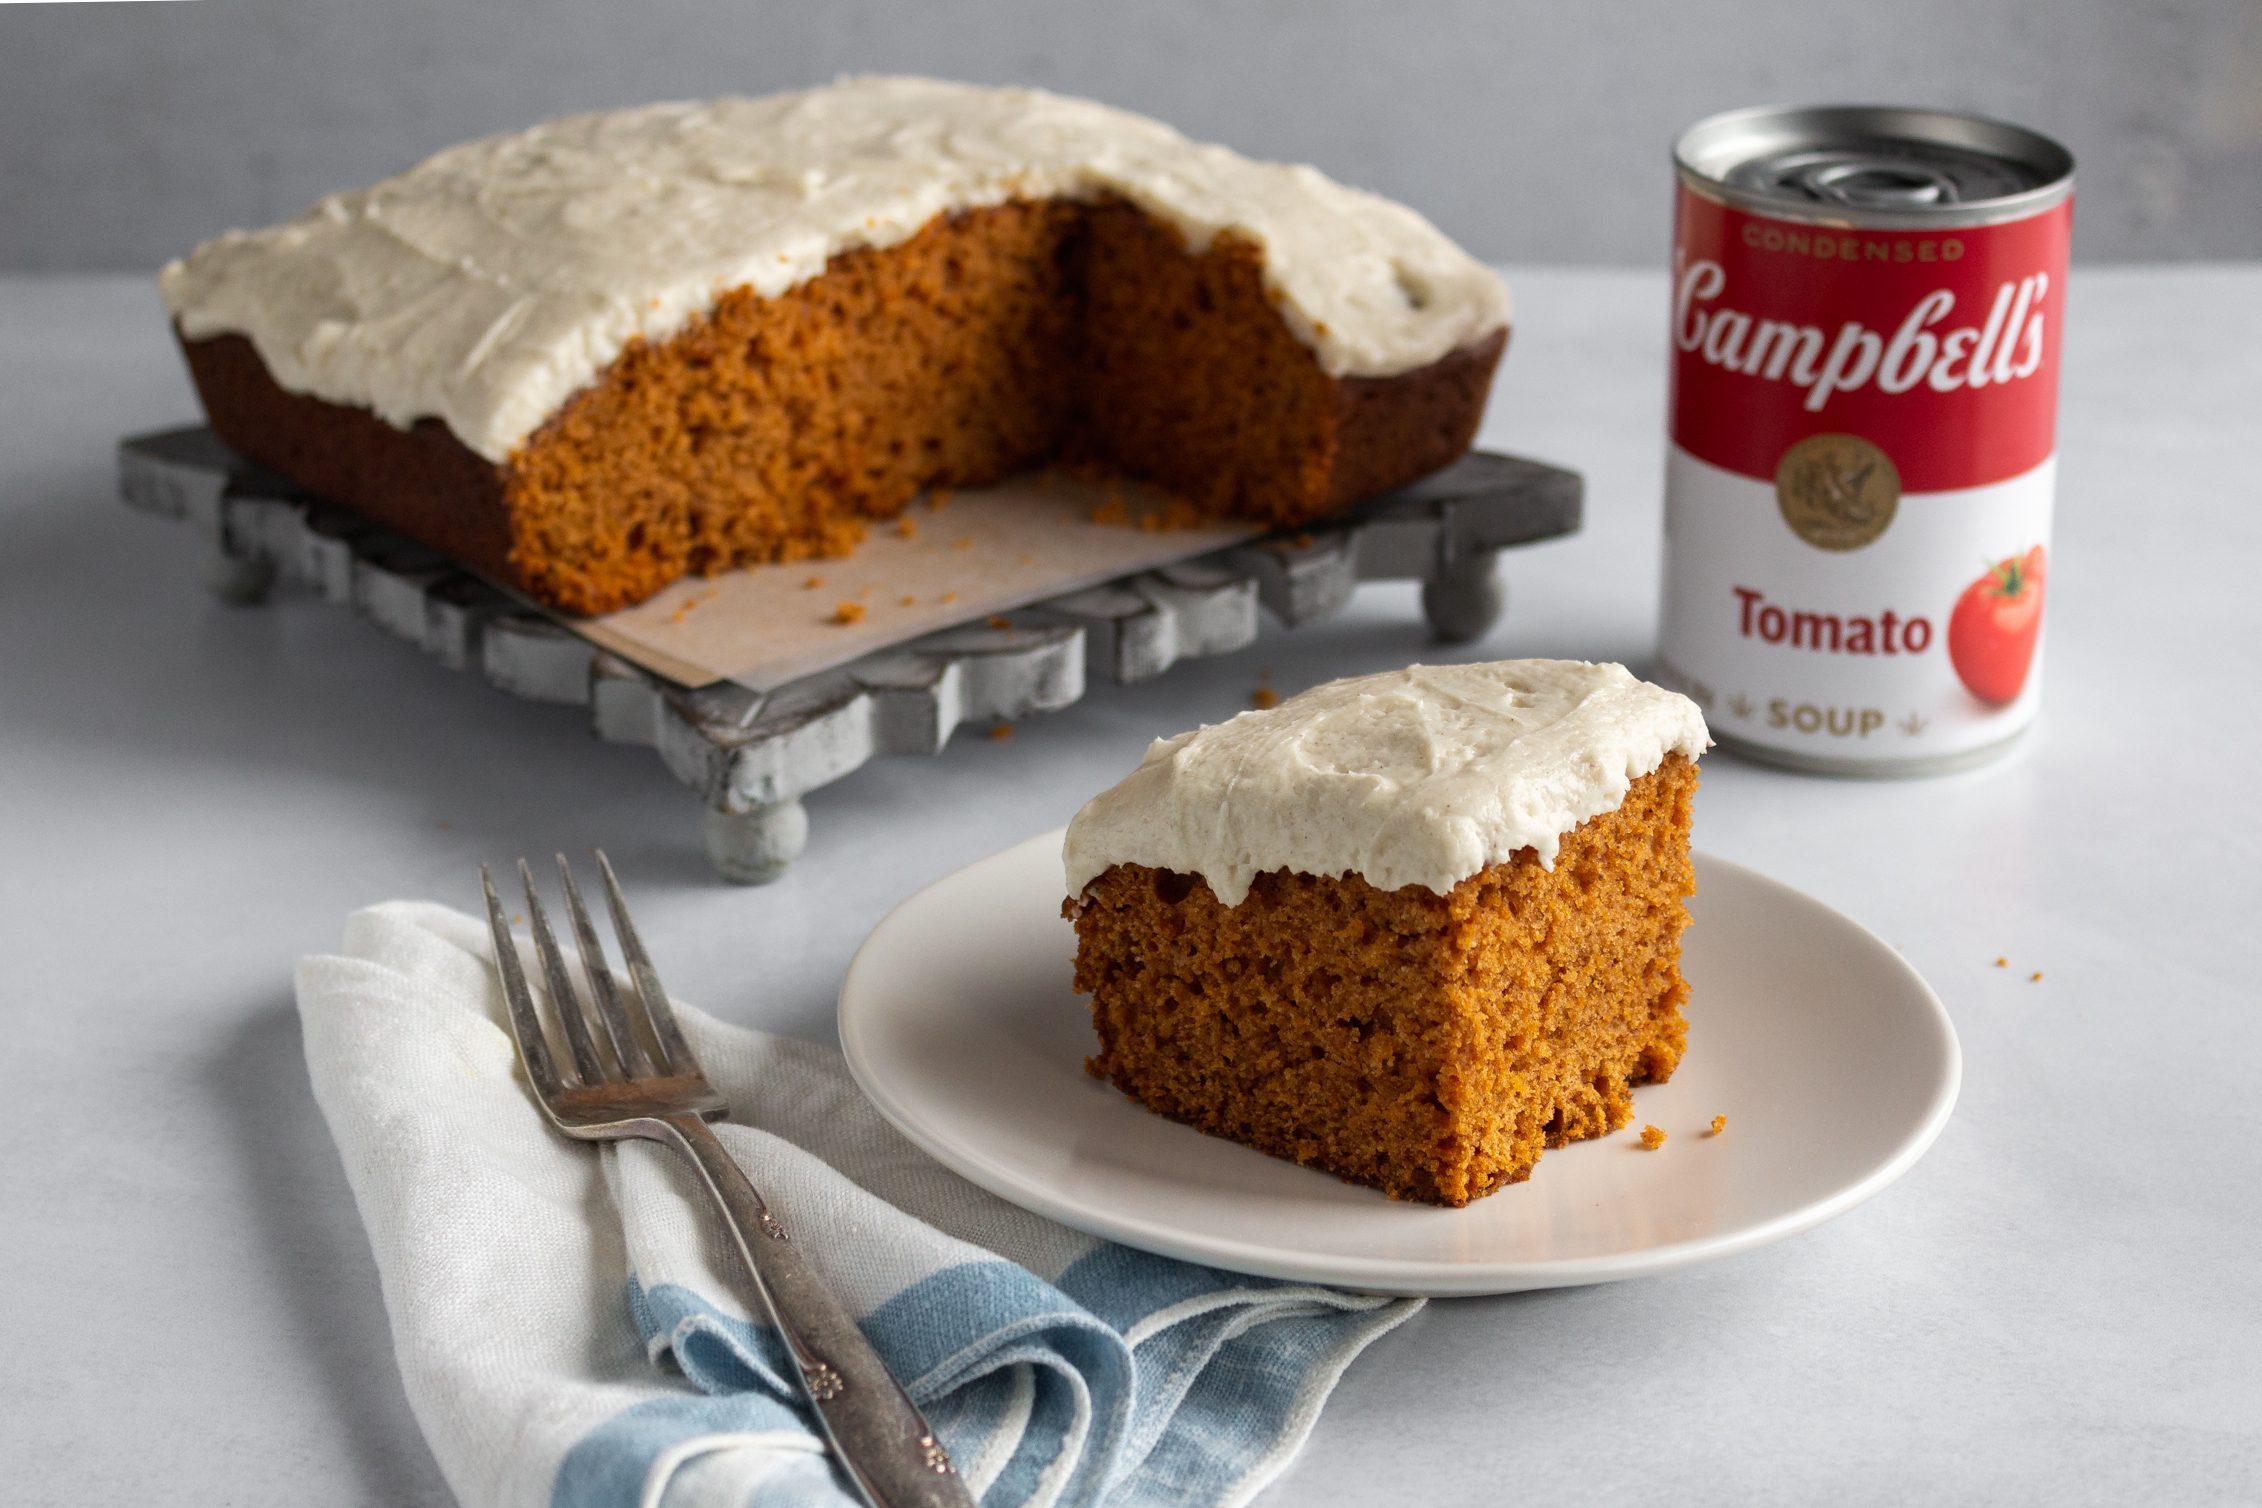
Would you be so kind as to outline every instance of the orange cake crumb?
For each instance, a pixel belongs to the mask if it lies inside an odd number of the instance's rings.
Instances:
[[[958,594],[954,591],[944,591],[939,599],[942,604],[947,605],[954,603],[958,600]]]
[[[895,533],[905,539],[915,538],[918,531],[917,521],[914,515],[905,512],[897,518],[894,528]]]
[[[1111,494],[1100,502],[1092,506],[1087,515],[1092,523],[1108,526],[1121,526],[1129,521],[1128,507],[1120,496]]]
[[[845,600],[836,604],[832,621],[845,625],[859,622],[866,616],[866,609],[863,603],[852,600]]]
[[[1644,1149],[1653,1150],[1661,1148],[1667,1140],[1667,1133],[1662,1129],[1652,1124],[1645,1124],[1640,1134],[1640,1143]]]
[[[1253,707],[1260,710],[1268,710],[1277,706],[1282,699],[1278,691],[1269,686],[1260,685],[1251,693],[1250,702]]]
[[[1724,1132],[1727,1121],[1727,1117],[1723,1114],[1718,1114],[1713,1117],[1709,1125],[1709,1133],[1714,1136],[1718,1136]]]
[[[915,606],[917,601],[916,595],[910,594],[906,594],[900,598],[900,605],[906,607]]]
[[[812,575],[803,582],[804,589],[812,590],[821,589],[826,579],[820,575]]]
[[[948,486],[936,486],[930,490],[928,504],[931,511],[941,512],[950,502],[954,494],[954,489]]]
[[[2006,968],[2008,964],[2007,956],[1998,956],[1994,961],[1994,966],[1998,968]]]
[[[994,741],[1004,741],[1012,737],[1014,730],[1012,723],[1000,722],[992,725],[988,731],[988,737]]]
[[[1209,522],[1209,518],[1190,502],[1183,498],[1174,496],[1166,502],[1162,515],[1162,528],[1175,531],[1200,527]]]
[[[986,621],[989,628],[1001,630],[1009,629],[1013,626],[1010,619],[1001,615],[992,615]]]
[[[2030,976],[2030,982],[2039,982],[2045,977],[2042,971],[2036,970]]]

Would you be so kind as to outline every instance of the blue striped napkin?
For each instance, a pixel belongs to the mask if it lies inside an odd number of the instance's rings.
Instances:
[[[350,917],[341,954],[302,960],[296,979],[309,1069],[375,1250],[406,1391],[442,1469],[466,1508],[852,1504],[798,1396],[776,1337],[741,1303],[730,1245],[676,1155],[643,1143],[592,1149],[554,1137],[531,1105],[504,1028],[483,922],[432,904],[393,902]],[[1350,1359],[1419,1304],[1240,1276],[1146,1254],[1084,1236],[991,1197],[934,1163],[879,1119],[828,1047],[734,1028],[683,1008],[683,1030],[737,1119],[718,1128],[728,1147],[798,1229],[986,1505],[1243,1504],[1287,1466]]]

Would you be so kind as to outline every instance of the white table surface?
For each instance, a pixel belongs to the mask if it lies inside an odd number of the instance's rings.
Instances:
[[[1283,689],[1430,655],[1408,588],[1366,588],[1346,617],[1023,724],[1009,742],[963,737],[939,759],[884,761],[812,797],[810,850],[782,884],[750,891],[714,882],[699,848],[699,804],[644,750],[592,742],[583,712],[514,702],[305,597],[238,611],[204,596],[191,534],[116,503],[110,449],[119,434],[193,419],[193,401],[145,280],[0,280],[0,920],[10,1145],[0,1169],[0,1497],[72,1503],[437,1504],[448,1500],[398,1385],[372,1261],[302,1069],[289,970],[361,904],[406,895],[474,905],[477,861],[605,844],[673,989],[729,1018],[829,1040],[835,984],[863,932],[897,899],[967,861],[1063,820],[1158,733],[1231,714],[1267,668]],[[2084,270],[2073,285],[2044,724],[2012,759],[1964,776],[1867,784],[1778,774],[1715,752],[1699,805],[1699,842],[1839,905],[1901,947],[1946,999],[1967,1053],[1962,1106],[1926,1161],[1878,1200],[1805,1237],[1706,1269],[1614,1286],[1433,1304],[1349,1371],[1301,1458],[1265,1503],[2252,1502],[2262,1498],[2262,1069],[2262,823],[2254,800],[2262,607],[2262,267]],[[1655,634],[1665,307],[1660,275],[1538,271],[1516,278],[1520,319],[1485,438],[1586,472],[1590,523],[1582,536],[1509,556],[1510,612],[1471,656],[1647,657]]]

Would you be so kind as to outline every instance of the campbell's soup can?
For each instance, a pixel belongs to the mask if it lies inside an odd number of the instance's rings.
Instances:
[[[2072,157],[2052,140],[2009,124],[1931,110],[1830,107],[1744,110],[1701,120],[1679,138],[1671,316],[1672,369],[1662,652],[1664,674],[1701,702],[1718,741],[1770,761],[1832,773],[1912,775],[1975,764],[2002,751],[2035,720],[2049,588],[2056,406],[2072,201]]]

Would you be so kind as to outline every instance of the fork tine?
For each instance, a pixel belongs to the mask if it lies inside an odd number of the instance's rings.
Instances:
[[[664,1073],[695,1074],[700,1070],[679,1028],[671,1004],[635,928],[619,883],[603,849],[593,851],[599,865],[607,902],[635,991],[652,1029],[652,1034],[664,1060],[659,1066]]]
[[[555,1013],[563,1027],[582,1085],[594,1086],[604,1083],[608,1077],[577,994],[568,975],[528,865],[522,857],[519,868],[529,910],[530,927]]]
[[[536,1091],[546,1101],[560,1091],[561,1084],[550,1055],[548,1044],[510,929],[486,865],[481,864],[481,876],[499,974],[507,1003],[509,1023],[521,1060]]]
[[[655,1070],[623,1007],[603,947],[579,893],[566,857],[560,852],[555,857],[582,968],[597,1015],[628,1078],[651,1077]]]

